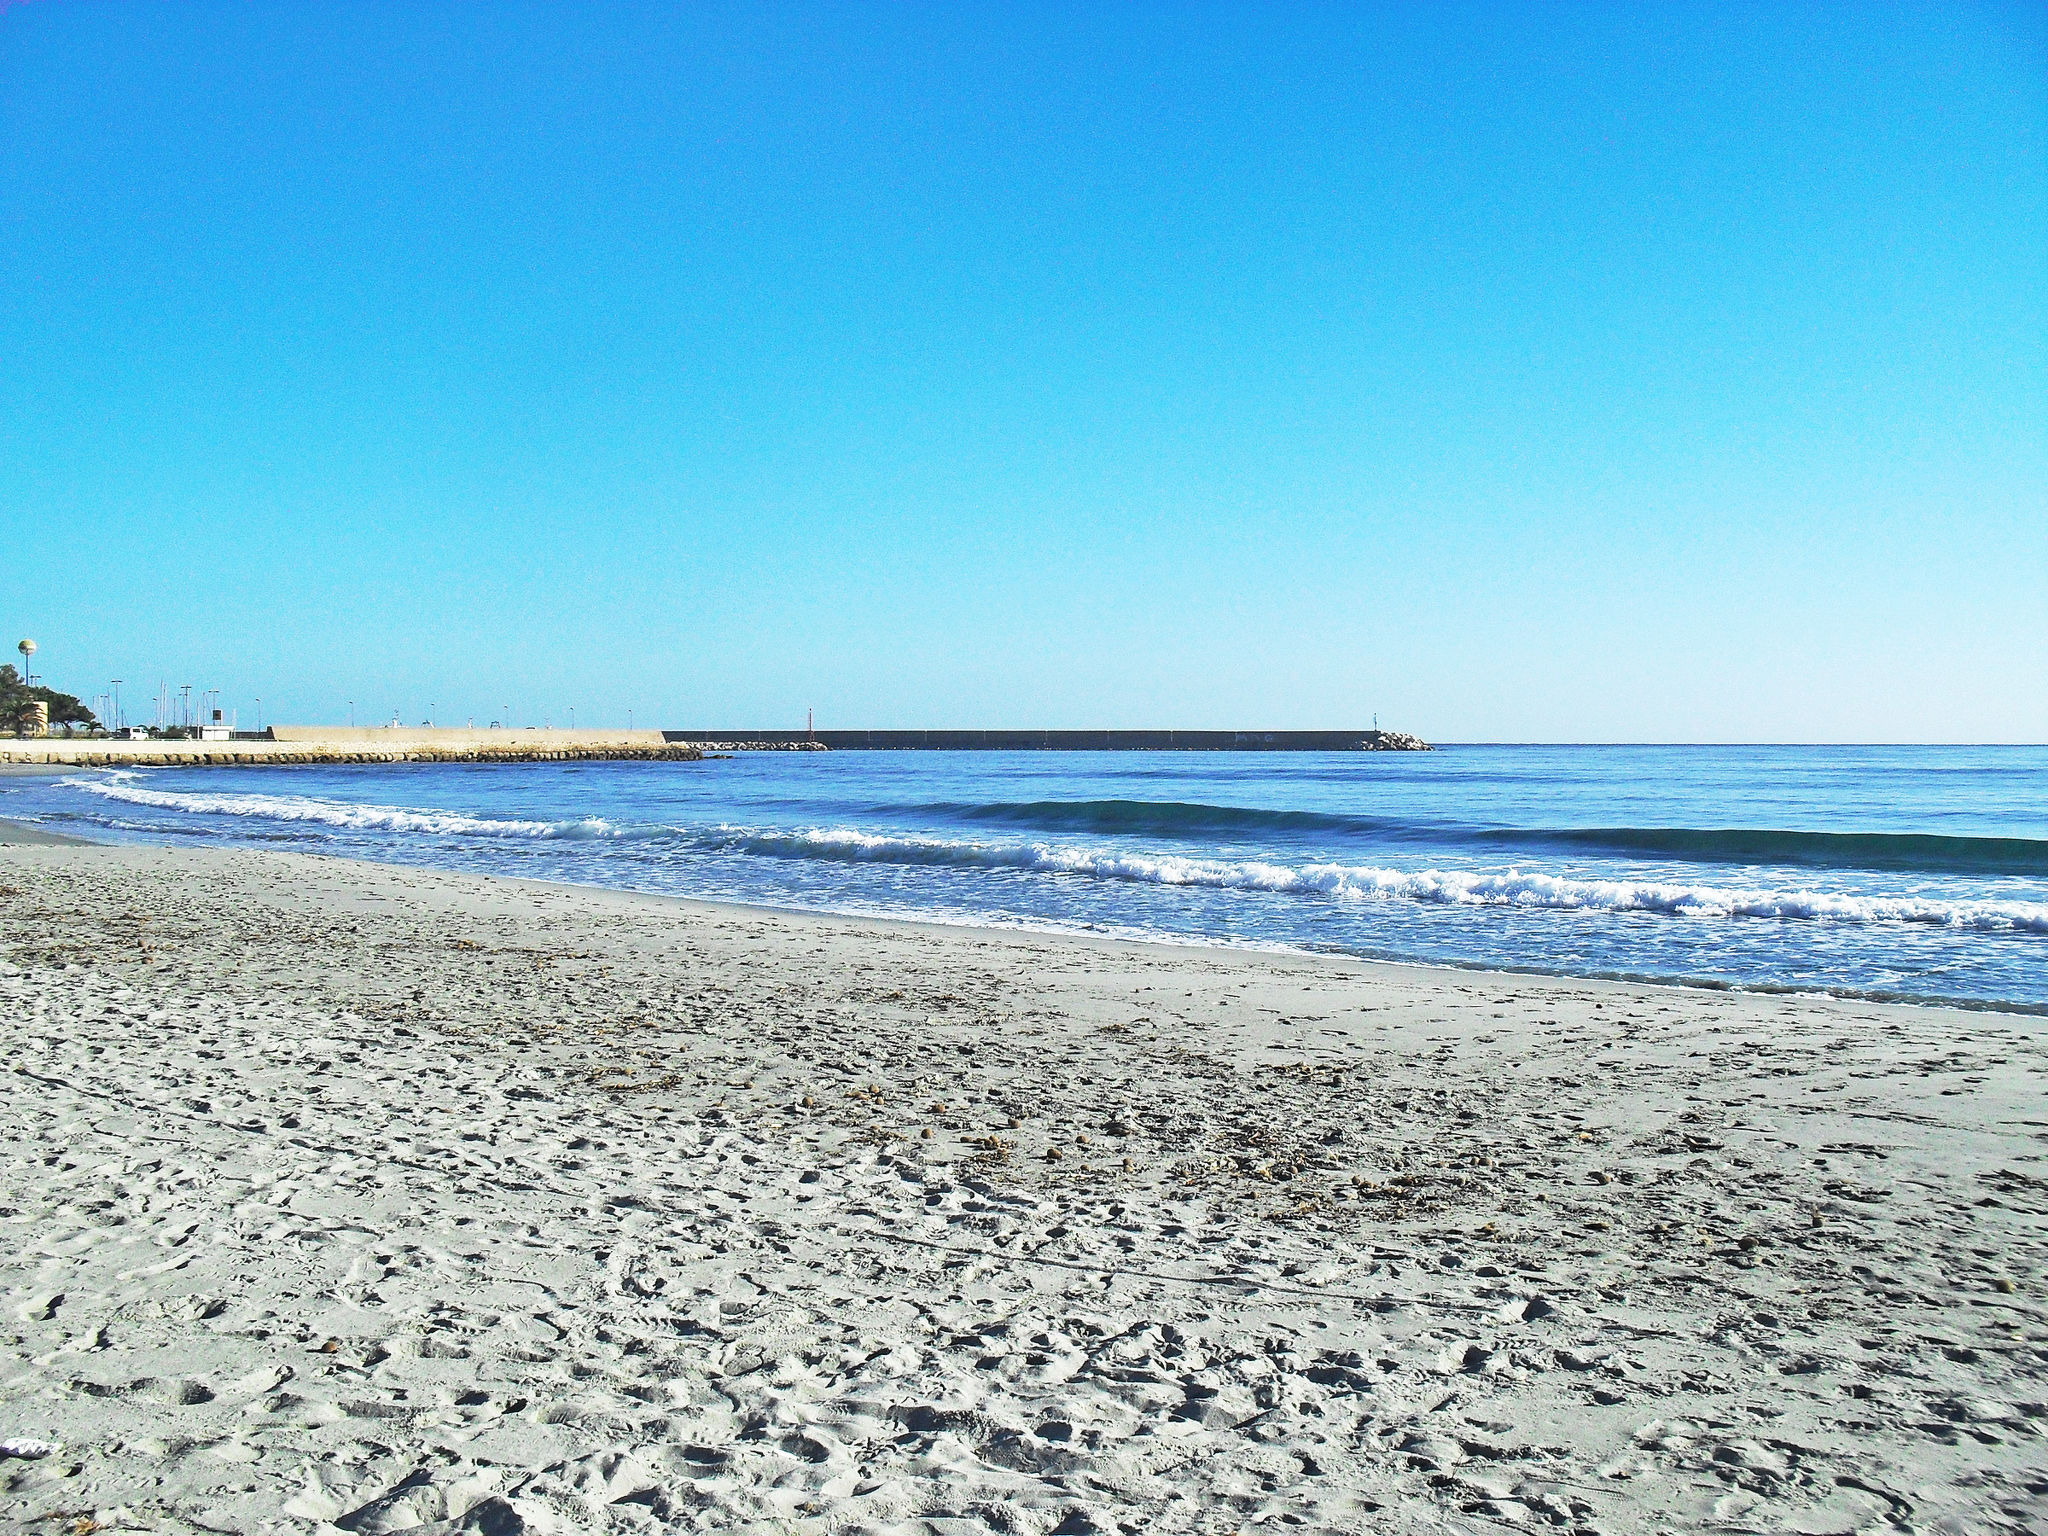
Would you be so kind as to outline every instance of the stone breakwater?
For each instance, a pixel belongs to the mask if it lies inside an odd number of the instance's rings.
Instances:
[[[693,760],[711,754],[855,750],[1226,751],[1431,751],[1429,743],[1405,732],[1373,730],[1362,732],[859,730],[815,733],[521,730],[511,731],[421,727],[416,729],[280,726],[258,736],[223,742],[49,738],[0,740],[0,765],[139,767],[428,763]]]
[[[824,743],[805,740],[760,740],[756,739],[718,740],[705,739],[674,743],[675,745],[693,747],[707,753],[762,752],[824,752],[830,750]]]
[[[1268,731],[1153,729],[912,729],[822,729],[814,732],[690,729],[663,732],[667,741],[750,750],[1103,751],[1279,751],[1283,752],[1430,751],[1429,744],[1413,734],[1375,729]]]
[[[706,753],[694,744],[649,746],[441,747],[398,745],[383,749],[355,745],[325,748],[303,744],[260,742],[203,743],[163,742],[73,744],[62,742],[25,741],[0,744],[0,764],[61,767],[299,766],[397,763],[518,763],[574,761],[699,761]]]

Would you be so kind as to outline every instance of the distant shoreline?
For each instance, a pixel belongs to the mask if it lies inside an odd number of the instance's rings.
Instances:
[[[21,767],[102,767],[289,766],[431,762],[700,761],[707,753],[702,746],[667,741],[661,732],[521,731],[416,728],[411,730],[281,727],[229,740],[68,738],[54,737],[0,740],[0,764]]]

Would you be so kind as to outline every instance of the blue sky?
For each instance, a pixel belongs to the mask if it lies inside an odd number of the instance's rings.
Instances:
[[[134,4],[33,0],[0,12],[0,625],[37,638],[47,679],[80,695],[190,682],[268,720],[459,719],[730,726],[853,725],[1401,726],[1441,740],[2048,740],[2048,21],[2015,6],[730,6]]]

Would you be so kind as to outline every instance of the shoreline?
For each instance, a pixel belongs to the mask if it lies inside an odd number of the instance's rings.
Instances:
[[[109,846],[90,839],[67,834],[49,831],[37,825],[0,817],[0,846],[61,846],[94,847]]]
[[[1106,927],[1061,927],[1046,923],[979,921],[910,916],[855,908],[810,907],[685,895],[569,881],[448,869],[438,865],[387,864],[349,854],[307,854],[383,868],[466,874],[538,890],[559,889],[601,893],[737,915],[772,914],[927,930],[939,934],[994,934],[1047,938],[1175,952],[1214,953],[1347,964],[1394,972],[1415,972],[1440,978],[1473,977],[1501,983],[1521,981],[1613,986],[1632,990],[1936,1010],[2027,1018],[2048,1016],[2048,1005],[2009,1000],[1902,994],[1847,988],[1804,987],[1789,983],[1747,983],[1630,973],[1579,971],[1358,953],[1332,948],[1315,949],[1270,941],[1112,930]]]
[[[14,1308],[0,1436],[48,1441],[49,1455],[8,1463],[24,1515],[89,1510],[103,1523],[376,1528],[587,1529],[632,1506],[689,1528],[1187,1531],[1287,1519],[1304,1531],[1480,1529],[1519,1520],[1619,1533],[1793,1521],[1811,1531],[1952,1520],[2015,1531],[2048,1513],[2038,1482],[2044,1368],[2048,1045],[2020,1016],[1421,967],[1360,959],[827,915],[270,851],[98,845],[0,848],[0,1027],[21,1094],[0,1196],[18,1235],[0,1275]]]
[[[1607,984],[1668,991],[1938,1009],[2022,1017],[2048,1017],[2048,1005],[2005,999],[1919,995],[1866,989],[1811,987],[1772,982],[1741,983],[1709,978],[1554,969],[1323,950],[1230,938],[1091,929],[1041,924],[907,916],[855,908],[803,907],[636,890],[632,888],[484,873],[480,877],[526,886],[615,893],[626,896],[743,913],[780,913],[924,927],[940,931],[1013,933],[1187,950],[1330,959],[1430,973]],[[177,843],[105,843],[68,833],[48,832],[32,824],[0,817],[0,845],[53,843],[95,847],[186,848]],[[474,873],[426,864],[387,863],[346,853],[307,853],[302,855],[397,870],[438,870],[458,874]],[[39,773],[47,770],[0,767],[0,773]],[[202,845],[231,852],[237,844]]]

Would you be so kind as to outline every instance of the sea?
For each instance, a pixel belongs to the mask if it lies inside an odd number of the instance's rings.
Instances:
[[[110,770],[0,779],[0,814],[103,841],[263,847],[805,910],[1380,958],[1454,966],[2048,1011],[2048,747],[1465,746],[1420,753],[912,752],[747,753],[699,762]]]

